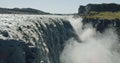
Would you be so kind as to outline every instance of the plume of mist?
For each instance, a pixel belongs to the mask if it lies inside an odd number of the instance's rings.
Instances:
[[[81,20],[82,20],[81,18],[77,19],[70,18],[70,21],[75,30],[75,32],[78,36],[81,41],[81,42],[78,41],[73,38],[72,38],[67,41],[63,51],[61,54],[60,59],[61,63],[120,63],[119,57],[120,59],[120,53],[118,52],[120,48],[117,34],[116,34],[114,29],[110,29],[110,28],[105,30],[105,32],[101,33],[100,33],[94,28],[89,24],[87,24],[85,29],[83,31],[82,28],[82,24]]]

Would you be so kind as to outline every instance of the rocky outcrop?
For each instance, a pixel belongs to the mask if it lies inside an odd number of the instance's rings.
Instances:
[[[14,8],[12,9],[6,8],[0,8],[0,14],[49,14],[51,13],[44,12],[36,9],[28,8],[20,8],[22,9],[18,8]]]
[[[109,4],[89,4],[85,6],[80,6],[78,12],[79,15],[82,15],[87,14],[92,11],[101,12],[106,11],[115,12],[120,11],[120,5],[118,4],[111,3]]]
[[[119,4],[111,3],[107,4],[103,3],[104,4],[89,4],[85,6],[80,6],[79,8],[78,15],[83,16],[83,21],[82,19],[83,25],[90,23],[93,24],[91,25],[97,29],[95,30],[102,32],[107,28],[115,27],[118,33],[120,30],[120,19],[118,18],[111,19],[107,18],[109,19],[99,18],[93,18],[95,17],[91,18],[85,16],[88,16],[86,15],[92,16],[92,14],[90,15],[91,14],[89,13],[94,11],[99,13],[100,12],[116,12],[120,11],[120,5]]]
[[[0,63],[26,63],[24,62],[30,63],[29,60],[30,58],[31,60],[36,58],[34,57],[35,55],[35,53],[31,51],[33,50],[26,44],[25,43],[25,42],[13,40],[4,40],[0,39]]]
[[[83,24],[84,25],[89,23],[92,24],[93,27],[97,29],[95,30],[102,32],[107,28],[111,28],[114,27],[119,33],[120,27],[120,20],[118,19],[113,20],[101,19],[87,18],[85,18],[82,20]],[[84,27],[83,26],[83,28],[84,28]]]

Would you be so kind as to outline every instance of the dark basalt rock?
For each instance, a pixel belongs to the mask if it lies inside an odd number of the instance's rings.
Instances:
[[[81,15],[83,15],[85,12],[86,11],[85,6],[80,6],[78,14]]]
[[[102,32],[107,28],[112,28],[112,27],[116,28],[117,31],[120,30],[120,20],[118,19],[111,20],[103,19],[97,19],[89,18],[85,18],[82,20],[83,24],[84,25],[90,23],[91,23],[94,28],[96,28],[96,30]],[[84,28],[84,27],[83,26],[83,28]]]
[[[37,48],[36,47],[32,48],[31,48],[26,44],[25,43],[25,42],[13,40],[4,40],[0,39],[0,63],[4,62],[7,63],[22,63],[26,62],[27,63],[31,63],[32,61],[33,59],[34,61],[36,54],[37,56]],[[16,61],[15,59],[16,56]]]
[[[109,4],[89,4],[85,6],[80,6],[78,12],[79,15],[84,15],[86,13],[87,14],[92,11],[101,12],[105,11],[103,12],[107,11],[114,12],[120,11],[120,5],[119,4],[111,3]]]
[[[0,31],[0,35],[1,34],[5,37],[9,37],[9,35],[7,31]]]

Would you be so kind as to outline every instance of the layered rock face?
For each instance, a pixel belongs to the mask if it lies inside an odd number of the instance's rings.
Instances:
[[[84,15],[86,13],[87,14],[92,11],[101,12],[109,11],[114,12],[120,11],[120,5],[118,4],[110,3],[112,4],[89,4],[85,6],[80,6],[78,12],[79,15]]]
[[[0,63],[60,63],[59,58],[59,56],[64,46],[65,41],[72,37],[76,37],[76,34],[73,33],[74,30],[69,22],[66,18],[67,17],[55,16],[48,16],[30,15],[7,15],[1,14],[0,17],[0,51]]]
[[[83,25],[84,25],[89,23],[93,25],[92,26],[96,28],[96,30],[102,32],[107,28],[111,28],[112,27],[116,28],[117,32],[119,32],[120,28],[120,19],[117,18],[109,20],[111,19],[107,18],[109,19],[96,18],[92,17],[94,18],[85,17],[88,15],[89,15],[90,12],[94,12],[94,11],[99,13],[100,12],[119,12],[120,10],[120,5],[118,4],[111,3],[109,4],[89,4],[85,6],[80,6],[79,8],[78,15],[80,16],[84,16],[83,21],[82,19]],[[109,16],[108,14],[107,16]],[[97,17],[97,14],[96,15]]]
[[[89,18],[85,18],[82,20],[83,24],[84,25],[89,23],[92,24],[93,27],[97,29],[95,30],[102,32],[107,28],[115,28],[119,34],[120,28],[120,20],[118,19],[113,20],[101,19],[97,19]]]

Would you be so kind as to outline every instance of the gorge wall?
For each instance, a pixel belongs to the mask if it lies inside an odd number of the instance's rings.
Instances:
[[[85,6],[81,5],[80,6],[78,10],[78,15],[82,15],[87,14],[92,11],[101,12],[105,12],[109,11],[114,12],[120,11],[120,5],[118,4],[113,3],[107,4],[103,3],[105,4],[89,4]]]
[[[93,27],[97,29],[95,30],[101,31],[99,32],[103,32],[106,28],[115,28],[117,32],[118,31],[119,33],[120,27],[120,20],[118,19],[113,20],[101,19],[97,19],[89,18],[85,18],[82,20],[83,24],[84,25],[89,23],[92,24]]]
[[[114,17],[115,14],[114,13],[112,14],[112,12],[119,12],[120,11],[120,5],[119,4],[115,4],[115,3],[103,3],[103,4],[89,4],[85,6],[80,6],[78,10],[78,14],[79,16],[83,17],[82,23],[83,22],[83,25],[87,24],[88,23],[92,24],[93,27],[95,27],[98,31],[103,32],[106,28],[111,28],[113,27],[116,28],[117,32],[119,32],[120,29],[120,19],[118,17]],[[90,14],[90,12],[98,12],[94,15],[97,16],[99,13],[101,13],[101,12],[111,12],[111,14],[109,15],[109,13],[107,15],[106,14],[101,15],[101,17],[100,17],[100,14],[99,17],[91,17],[91,16],[93,16],[94,14],[92,15],[92,13]],[[114,19],[109,19],[111,16],[114,17]],[[108,18],[105,19],[103,18],[102,17],[107,17],[108,16]],[[89,17],[86,17],[86,16],[89,16]],[[89,18],[90,16],[91,18]],[[98,14],[97,13],[98,13]],[[109,17],[110,16],[110,17]]]

